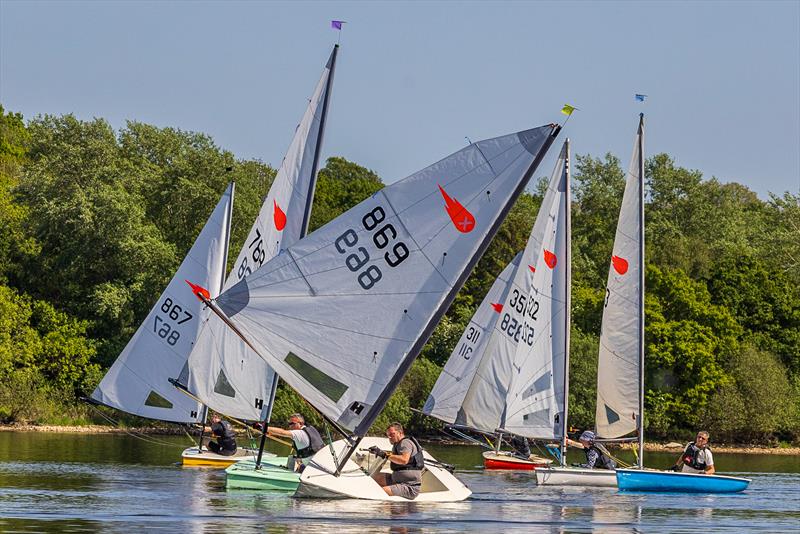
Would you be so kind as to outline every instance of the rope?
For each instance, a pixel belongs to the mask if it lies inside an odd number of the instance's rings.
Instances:
[[[165,446],[180,448],[185,448],[185,445],[176,444],[171,442],[155,439],[150,437],[146,437],[143,433],[137,433],[129,430],[122,427],[120,423],[102,412],[94,406],[87,405],[93,410],[102,418],[127,435],[145,442]]]

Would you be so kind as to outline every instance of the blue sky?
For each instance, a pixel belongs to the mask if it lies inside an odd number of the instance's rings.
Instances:
[[[0,104],[25,115],[73,113],[80,118],[103,117],[118,129],[129,120],[204,132],[238,156],[278,165],[338,34],[330,28],[330,19],[346,20],[323,156],[340,155],[374,170],[389,184],[464,146],[466,136],[476,140],[564,119],[559,111],[565,102],[578,106],[564,133],[572,139],[574,153],[600,156],[610,151],[628,165],[639,111],[647,114],[646,153],[670,153],[681,166],[701,170],[705,177],[744,183],[765,199],[768,192],[800,191],[800,1],[722,2],[217,2],[27,2],[0,0]],[[558,151],[554,149],[537,174],[548,175]],[[649,95],[644,105],[634,102],[635,92]]]

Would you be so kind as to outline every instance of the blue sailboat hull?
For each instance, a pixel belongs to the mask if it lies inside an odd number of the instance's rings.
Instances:
[[[630,469],[618,469],[616,473],[619,490],[638,491],[672,492],[721,493],[730,493],[742,491],[748,487],[750,479],[726,476],[684,473],[665,471]]]

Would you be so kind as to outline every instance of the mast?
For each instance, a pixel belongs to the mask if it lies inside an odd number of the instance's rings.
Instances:
[[[644,294],[645,274],[644,251],[644,165],[643,144],[644,114],[640,112],[640,120],[638,132],[639,180],[639,263],[639,329],[639,415],[637,423],[637,428],[639,445],[638,468],[643,468],[644,439],[643,432],[644,392]]]
[[[230,185],[231,190],[230,207],[227,219],[225,224],[226,228],[226,236],[221,273],[220,288],[224,287],[225,280],[226,276],[231,230],[233,207],[235,188],[235,182],[231,182]],[[207,405],[203,404],[200,418],[202,427],[198,441],[198,453],[202,453],[202,445],[208,413],[208,409]],[[231,171],[229,167],[227,171]]]
[[[560,460],[562,467],[566,465],[568,419],[569,389],[570,338],[571,320],[571,193],[570,144],[569,137],[565,142],[565,193],[566,243],[565,252],[566,274],[566,284],[565,293],[566,297],[565,322],[565,333],[564,380],[563,384],[564,398],[564,408],[562,426],[562,435]]]
[[[316,185],[321,148],[323,140],[335,68],[336,59],[338,54],[339,44],[335,44],[327,66],[330,70],[326,84],[325,95],[320,116],[320,125],[319,134],[316,141],[308,193],[304,210],[300,234],[301,239],[307,234]],[[279,381],[279,377],[276,372],[273,379],[263,421],[263,432],[256,463],[256,469],[260,468],[267,433]]]

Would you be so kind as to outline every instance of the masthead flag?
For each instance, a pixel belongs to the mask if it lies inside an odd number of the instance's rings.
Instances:
[[[647,96],[648,95],[642,94],[635,94],[635,100],[639,102],[644,102]]]
[[[343,21],[337,20],[332,20],[331,22],[331,26],[333,29],[342,30],[342,25],[347,22]]]
[[[579,109],[566,103],[561,110],[561,113],[570,116],[575,110]]]

